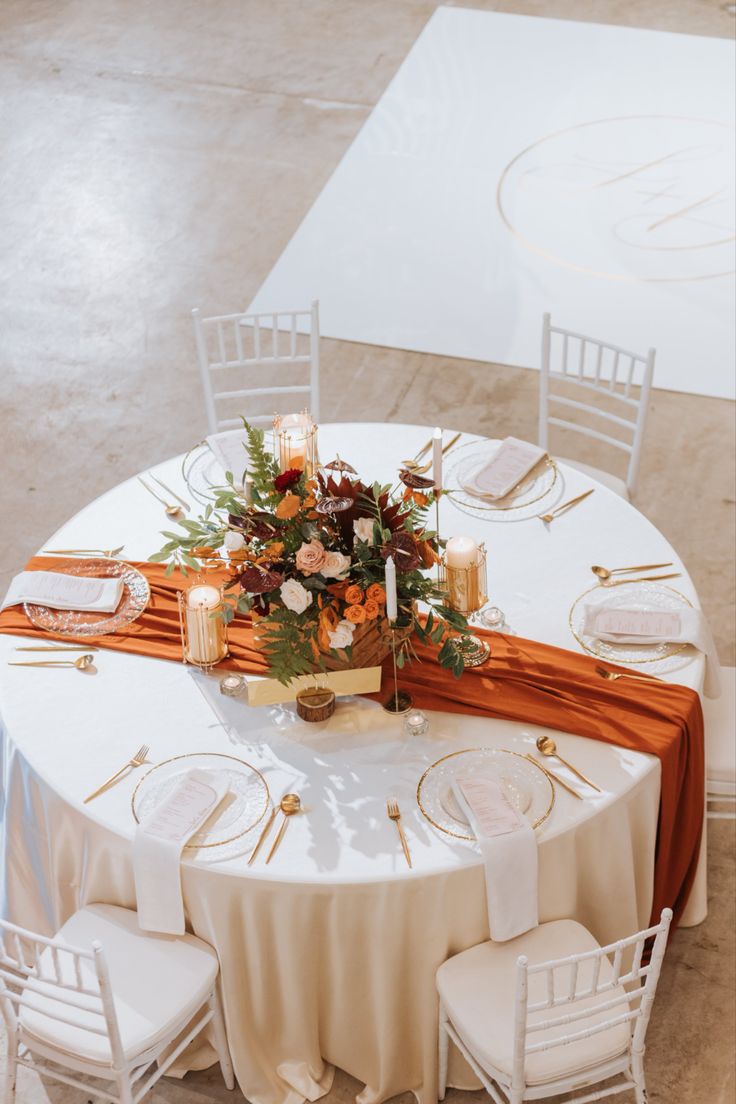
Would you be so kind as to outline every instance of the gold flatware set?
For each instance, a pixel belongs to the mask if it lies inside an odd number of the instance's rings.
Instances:
[[[525,753],[525,758],[539,767],[549,778],[578,799],[583,800],[583,796],[576,789],[566,782],[563,778],[552,771],[542,763],[536,757],[529,753]]]
[[[414,459],[402,461],[402,466],[407,469],[413,474],[420,475],[428,471],[432,466],[432,462],[421,464],[417,463],[427,452],[432,447],[433,439],[431,438],[416,455]],[[451,439],[442,449],[442,456],[448,453],[462,436],[462,432],[457,432]]]
[[[290,817],[303,811],[299,795],[291,792],[283,795],[278,805],[273,807],[270,814],[249,857],[247,865],[252,865],[272,826],[278,813],[281,812],[283,819],[266,859],[266,865],[270,862],[284,835]]]
[[[602,792],[598,786],[558,753],[555,741],[550,737],[542,735],[537,738],[536,743],[537,748],[543,756],[552,757],[556,758],[583,782],[590,787],[598,792]]]

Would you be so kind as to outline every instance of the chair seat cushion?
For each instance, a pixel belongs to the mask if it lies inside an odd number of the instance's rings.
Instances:
[[[169,1036],[178,1024],[186,1023],[203,1004],[213,987],[219,968],[216,953],[208,944],[191,935],[177,937],[147,933],[140,930],[136,912],[110,905],[94,904],[77,911],[60,929],[56,937],[77,950],[91,950],[93,941],[100,941],[108,968],[125,1059],[130,1059]],[[22,1008],[19,1017],[25,1043],[32,1049],[34,1040],[89,1063],[110,1065],[112,1057],[107,1035],[96,1035],[82,1027],[59,1022],[53,1015],[69,1015],[69,1008],[41,992],[29,996],[35,1009]],[[82,978],[86,989],[98,989],[94,962],[80,960]],[[81,1025],[105,1027],[99,1015],[74,1009],[71,1016]],[[58,957],[63,979],[69,984],[75,985],[73,962],[70,956],[62,952]],[[41,954],[42,972],[47,977],[55,974],[49,949]],[[55,987],[48,985],[49,995]]]
[[[497,1069],[510,1081],[513,1065],[514,1015],[518,956],[526,955],[531,965],[597,949],[599,945],[586,928],[571,919],[545,923],[507,943],[487,942],[460,953],[443,964],[437,972],[437,985],[449,1019],[473,1055],[491,1073]],[[630,1041],[630,1032],[627,1024],[620,1024],[585,1039],[528,1055],[525,1064],[526,1084],[534,1085],[579,1073],[625,1053]],[[529,1014],[528,1023],[556,1017],[561,1014],[591,1009],[591,1016],[580,1022],[527,1035],[527,1045],[574,1032],[629,1010],[624,1004],[606,1013],[594,1013],[595,1006],[624,994],[621,986],[562,1007]],[[546,998],[546,972],[529,975],[529,1005]],[[555,995],[560,996],[566,993],[570,983],[570,968],[561,968],[555,972]],[[579,991],[591,986],[592,964],[580,963],[577,987]],[[600,973],[601,982],[612,978],[611,963],[604,957]]]
[[[628,490],[625,481],[605,471],[583,463],[565,458],[559,457],[559,462],[573,468],[578,471],[601,483],[620,496],[628,501],[629,497]]]
[[[706,754],[706,772],[708,781],[735,784],[736,780],[736,667],[720,667],[722,693],[717,699],[703,698],[703,706]]]

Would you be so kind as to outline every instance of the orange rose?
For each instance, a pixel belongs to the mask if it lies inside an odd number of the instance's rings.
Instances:
[[[378,617],[381,608],[378,602],[373,599],[367,598],[362,608],[364,609],[366,619],[371,620]]]
[[[368,599],[376,602],[380,605],[385,604],[386,600],[385,590],[379,584],[375,583],[367,587],[366,596]]]
[[[363,623],[366,619],[366,609],[361,605],[354,604],[347,607],[344,612],[344,618],[354,624],[358,624]]]
[[[278,504],[275,513],[280,520],[288,520],[294,518],[301,508],[302,503],[300,497],[288,492]]]
[[[344,596],[345,602],[352,606],[361,602],[363,598],[363,593],[360,587],[354,584],[347,588]]]

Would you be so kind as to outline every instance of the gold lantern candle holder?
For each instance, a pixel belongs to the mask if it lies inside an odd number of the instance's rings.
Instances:
[[[209,671],[228,654],[227,637],[227,626],[222,616],[224,605],[223,589],[205,581],[197,581],[187,589],[177,593],[183,656],[183,662],[195,665],[205,671]]]
[[[284,416],[276,415],[273,422],[275,456],[281,472],[294,469],[303,470],[308,478],[312,476],[319,464],[317,450],[317,427],[308,411]]]
[[[472,542],[466,538],[455,538],[459,541],[465,541],[471,548],[470,552],[463,548],[458,550],[456,557],[453,556],[453,540],[449,540],[440,564],[440,587],[446,594],[446,606],[470,619],[487,604],[487,558],[485,545],[481,544],[472,549]],[[472,667],[482,665],[490,656],[490,645],[472,634],[457,643],[466,666]]]

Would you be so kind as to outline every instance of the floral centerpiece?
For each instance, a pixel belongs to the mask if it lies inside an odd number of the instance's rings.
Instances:
[[[265,446],[263,432],[247,425],[249,464],[247,490],[238,486],[228,471],[225,485],[213,488],[214,501],[199,518],[178,521],[182,533],[164,532],[167,542],[150,560],[168,563],[167,573],[227,564],[230,577],[225,586],[224,618],[229,622],[239,614],[250,615],[257,624],[258,638],[274,677],[285,683],[299,675],[335,667],[365,666],[387,655],[390,638],[386,616],[385,564],[391,556],[396,567],[399,642],[397,664],[400,668],[413,657],[412,636],[438,646],[438,661],[459,677],[464,669],[462,645],[468,633],[466,618],[444,605],[446,596],[428,572],[439,561],[439,538],[426,524],[433,493],[421,478],[404,469],[395,489],[375,483],[365,484],[350,465],[339,458],[317,469],[311,478],[300,467],[282,471]],[[421,618],[418,603],[425,607]]]

